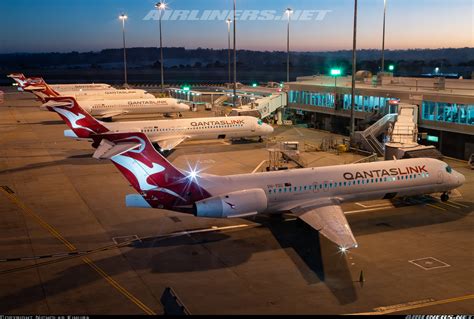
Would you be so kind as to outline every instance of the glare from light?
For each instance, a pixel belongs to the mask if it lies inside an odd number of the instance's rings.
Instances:
[[[287,8],[285,12],[287,15],[291,15],[293,12],[294,11],[290,8]]]
[[[347,252],[347,248],[343,247],[341,247],[339,248],[341,253],[346,253]]]
[[[191,179],[196,179],[196,178],[198,174],[196,171],[191,171],[190,173],[189,171],[189,176],[187,176]]]
[[[232,22],[232,21],[230,18],[226,20],[226,22],[229,26]]]
[[[160,2],[156,3],[155,7],[160,10],[165,10],[167,8],[167,4],[163,2]]]
[[[119,16],[119,19],[122,20],[127,20],[128,18],[128,16],[124,14],[123,14]]]
[[[330,72],[331,76],[340,76],[342,73],[341,69],[331,69]]]

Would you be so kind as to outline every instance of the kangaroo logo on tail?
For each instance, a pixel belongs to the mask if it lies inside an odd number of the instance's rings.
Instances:
[[[155,150],[148,138],[142,133],[112,133],[108,134],[93,135],[94,142],[101,147],[100,145],[103,140],[107,141],[107,150],[120,149],[126,149],[129,147],[127,151],[108,157],[141,195],[148,202],[151,207],[178,210],[185,210],[187,206],[190,208],[195,201],[210,197],[209,193],[201,187],[196,179],[190,178],[177,169]]]
[[[94,134],[98,134],[105,133],[109,131],[102,123],[95,119],[89,114],[81,108],[75,99],[71,97],[56,97],[52,98],[47,98],[48,103],[42,105],[49,110],[58,114],[79,138],[90,138]]]

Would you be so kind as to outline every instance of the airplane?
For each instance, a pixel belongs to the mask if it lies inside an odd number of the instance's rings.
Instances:
[[[178,169],[154,149],[148,137],[142,132],[123,132],[92,135],[96,149],[93,157],[99,159],[109,159],[128,180],[138,193],[126,196],[126,207],[165,209],[206,218],[239,218],[265,213],[291,212],[339,246],[340,252],[359,247],[341,207],[342,203],[364,200],[389,199],[396,197],[442,192],[442,201],[448,200],[450,191],[461,186],[465,181],[465,177],[445,163],[436,159],[426,158],[407,159],[312,168],[296,169],[260,173],[218,176],[204,173],[198,168],[188,164],[189,171]]]
[[[82,109],[93,116],[104,120],[108,120],[115,116],[126,114],[152,114],[177,113],[190,111],[190,106],[184,103],[179,102],[179,100],[172,98],[154,98],[152,99],[137,99],[103,100],[81,100],[80,104]],[[43,109],[47,110],[47,107],[40,107]]]
[[[148,93],[144,90],[132,89],[122,89],[118,90],[113,88],[108,89],[75,91],[57,91],[53,89],[41,78],[37,78],[33,79],[27,79],[22,87],[24,91],[30,92],[37,96],[41,101],[46,102],[47,97],[68,96],[72,96],[79,100],[99,100],[122,99],[145,99],[143,98],[151,99],[155,98],[153,94]]]
[[[87,84],[62,84],[50,85],[51,88],[56,91],[74,91],[91,90],[95,90],[114,89],[110,85],[102,83],[89,83]],[[22,73],[14,73],[6,76],[12,78],[19,86],[22,90],[28,79],[33,80],[37,80],[40,78],[28,78]]]
[[[273,128],[269,125],[254,117],[248,117],[244,116],[232,117],[193,118],[185,119],[157,120],[105,123],[95,119],[88,113],[84,111],[76,100],[72,97],[56,97],[51,99],[41,107],[60,114],[59,115],[71,129],[64,132],[65,136],[80,140],[91,140],[93,134],[98,134],[124,132],[142,132],[149,136],[150,140],[159,145],[161,152],[170,151],[183,142],[187,140],[204,140],[234,138],[253,137],[259,137],[261,141],[263,136],[273,133]]]

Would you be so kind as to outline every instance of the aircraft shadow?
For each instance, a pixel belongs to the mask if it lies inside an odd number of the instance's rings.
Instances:
[[[64,121],[60,120],[46,120],[48,121],[43,121],[35,123],[30,123],[28,124],[33,124],[50,125],[65,125]]]
[[[341,253],[336,245],[321,235],[314,229],[299,219],[292,218],[287,220],[282,216],[270,216],[266,220],[258,218],[258,222],[267,227],[275,238],[291,259],[305,280],[309,284],[316,284],[322,282],[327,286],[342,305],[351,303],[358,299],[346,257]]]
[[[122,254],[100,259],[96,254],[92,256],[97,266],[104,269],[111,277],[130,270],[128,263],[124,264],[124,258],[132,262],[134,270],[149,270],[155,273],[171,273],[203,271],[236,266],[248,261],[255,253],[283,248],[296,266],[308,285],[323,283],[329,288],[340,304],[348,304],[357,300],[356,284],[351,275],[346,257],[338,252],[337,247],[316,231],[298,219],[290,220],[266,216],[251,219],[263,225],[253,229],[244,229],[227,233],[212,232],[206,233],[196,233],[188,236],[168,237],[150,237],[129,245],[130,250],[122,250]],[[361,235],[449,222],[460,219],[472,214],[472,203],[457,201],[468,207],[458,210],[454,213],[440,213],[419,209],[416,214],[399,210],[352,214],[346,215],[356,237]],[[11,311],[44,299],[42,291],[43,287],[58,287],[47,292],[49,296],[80,288],[101,279],[88,265],[82,263],[67,268],[57,273],[54,277],[39,284],[30,285],[15,292],[0,297],[0,313]],[[137,224],[147,223],[146,219],[119,225],[113,230],[113,234],[130,234],[130,229],[144,229]],[[91,235],[85,237],[67,238],[73,242],[91,242]],[[267,228],[277,241],[277,245],[263,232],[261,228]],[[15,274],[0,274],[0,280],[8,280],[8,276],[15,276]],[[150,219],[150,225],[157,221]]]
[[[73,155],[63,159],[55,161],[51,161],[39,163],[29,164],[21,167],[3,170],[0,170],[0,175],[5,174],[23,172],[31,170],[39,169],[61,165],[84,165],[99,164],[101,165],[110,163],[107,161],[99,161],[93,158],[92,159],[92,154],[81,154],[79,155]]]
[[[265,143],[260,143],[255,141],[246,143],[229,145],[217,144],[210,144],[203,148],[203,145],[193,144],[188,144],[184,143],[177,148],[176,148],[174,153],[167,157],[168,160],[173,161],[179,157],[191,154],[194,155],[199,154],[220,153],[251,150],[259,149],[263,149],[266,147]]]

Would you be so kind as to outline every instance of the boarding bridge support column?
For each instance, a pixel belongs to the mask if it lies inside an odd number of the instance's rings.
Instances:
[[[277,112],[277,125],[283,125],[282,116],[282,111],[280,108]]]

